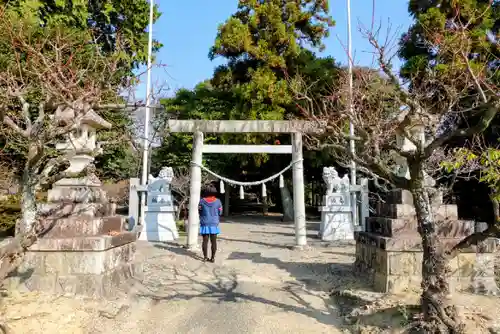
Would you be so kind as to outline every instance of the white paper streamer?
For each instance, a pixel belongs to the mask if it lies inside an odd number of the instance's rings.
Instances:
[[[284,188],[284,179],[282,175],[280,175],[279,178],[279,186],[280,188]]]
[[[267,197],[267,192],[266,185],[264,182],[262,185],[262,197]]]
[[[240,199],[242,199],[243,201],[244,197],[244,190],[243,186],[240,186]]]
[[[225,193],[225,190],[224,183],[221,179],[220,182],[220,193],[223,194]]]

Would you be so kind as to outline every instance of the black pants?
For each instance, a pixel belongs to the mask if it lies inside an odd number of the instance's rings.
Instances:
[[[205,259],[208,259],[208,242],[210,238],[211,248],[211,259],[214,260],[217,249],[217,234],[203,234],[202,237],[203,238],[202,243],[202,247],[203,255]]]

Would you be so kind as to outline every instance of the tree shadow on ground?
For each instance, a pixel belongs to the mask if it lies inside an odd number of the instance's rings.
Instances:
[[[279,232],[259,231],[251,231],[251,233],[258,234],[280,235],[283,236],[294,238],[295,237],[295,233],[293,232]],[[311,232],[308,228],[307,231],[306,236],[309,238],[314,239],[318,239],[318,232]]]
[[[321,323],[351,330],[364,325],[380,326],[385,327],[383,318],[391,314],[398,317],[397,323],[404,321],[404,313],[400,308],[390,307],[375,309],[369,314],[359,314],[353,317],[359,309],[369,309],[371,305],[385,298],[382,294],[375,299],[361,297],[348,291],[367,291],[371,290],[369,283],[354,270],[353,263],[320,263],[283,261],[277,258],[263,256],[259,253],[237,252],[231,252],[226,260],[231,261],[246,260],[257,264],[270,264],[289,273],[295,279],[285,283],[281,290],[292,303],[275,300],[265,294],[259,295],[245,293],[240,286],[249,282],[239,281],[236,272],[231,272],[232,267],[215,265],[211,270],[210,278],[206,274],[207,266],[202,264],[196,269],[192,270],[178,269],[173,264],[170,268],[160,269],[162,272],[173,271],[175,275],[166,282],[150,284],[146,284],[146,291],[140,293],[138,297],[145,297],[157,302],[176,300],[209,299],[218,303],[235,302],[255,302],[273,306],[284,311],[298,313],[315,319]],[[156,244],[155,247],[173,252],[180,255],[187,255],[195,260],[200,258],[184,248],[174,243]],[[308,295],[314,297],[316,301],[321,301],[322,307],[316,302],[313,306],[309,300]],[[350,254],[339,253],[339,255],[350,256]]]
[[[368,328],[384,331],[390,329],[405,330],[419,312],[419,306],[402,304],[388,301],[388,295],[372,293],[369,283],[355,271],[351,263],[318,263],[283,261],[277,258],[263,256],[259,253],[233,252],[228,255],[228,261],[248,260],[256,264],[270,264],[289,273],[295,279],[284,283],[280,291],[286,295],[286,300],[277,299],[265,294],[246,293],[241,287],[250,283],[238,279],[236,272],[231,271],[232,267],[200,264],[196,269],[177,268],[173,265],[157,269],[162,272],[173,271],[175,275],[166,282],[151,282],[145,286],[146,290],[138,294],[139,297],[145,297],[156,303],[179,300],[208,300],[217,303],[229,303],[252,302],[270,305],[284,311],[305,315],[323,324],[346,330],[355,333],[362,332]],[[173,252],[179,255],[186,255],[198,261],[200,258],[178,244],[172,243],[156,244],[155,247]],[[337,252],[342,256],[350,256],[350,254]],[[208,267],[210,271],[209,277],[205,274]],[[314,298],[315,304],[309,299]]]
[[[313,232],[308,232],[306,237],[310,239],[310,242],[316,246],[323,247],[348,247],[355,246],[355,240],[342,240],[328,241],[324,241],[320,239],[317,233]],[[278,235],[293,238],[295,238],[295,233],[281,232],[256,231],[255,231],[249,232],[253,234],[270,235]],[[355,255],[351,253],[351,254],[346,253],[343,255]],[[336,254],[333,251],[332,254]],[[342,252],[338,254],[343,254]],[[252,241],[247,241],[250,242]]]
[[[223,237],[218,237],[218,240],[230,242],[235,242],[250,243],[259,245],[271,248],[290,249],[292,248],[292,246],[274,243],[268,243],[259,241],[240,239],[229,238]]]
[[[190,257],[196,260],[203,260],[203,258],[202,257],[187,249],[181,245],[175,242],[164,242],[160,243],[155,243],[153,247],[169,251],[179,255]]]
[[[242,303],[249,302],[260,303],[272,306],[286,312],[292,312],[310,317],[323,324],[335,326],[342,326],[342,322],[336,314],[336,311],[329,298],[321,298],[325,308],[321,309],[313,307],[304,297],[304,295],[313,295],[298,284],[290,284],[281,290],[288,294],[288,298],[296,302],[297,305],[289,304],[282,301],[275,300],[254,294],[251,294],[238,291],[242,284],[234,273],[224,273],[215,266],[212,270],[210,279],[198,274],[196,270],[188,271],[169,268],[165,270],[174,270],[174,276],[166,283],[162,284],[160,290],[157,283],[150,287],[143,285],[144,290],[136,294],[137,297],[147,298],[151,300],[156,304],[168,301],[183,300],[187,301],[195,299],[198,300],[208,299],[212,302],[221,303]]]
[[[280,217],[275,216],[255,215],[250,215],[236,215],[227,217],[222,219],[222,222],[229,224],[236,224],[259,225],[274,225],[294,227],[294,221],[282,221]],[[306,229],[313,231],[320,231],[320,222],[310,222],[306,222]]]
[[[298,281],[305,283],[307,288],[317,289],[319,283],[326,283],[321,285],[331,290],[336,290],[336,288],[369,290],[370,288],[367,282],[360,278],[358,274],[354,272],[353,264],[349,263],[325,263],[303,262],[286,262],[277,258],[261,256],[261,253],[233,252],[226,258],[229,260],[248,260],[257,264],[262,263],[267,264],[271,264],[287,272]],[[320,281],[327,278],[324,282]]]

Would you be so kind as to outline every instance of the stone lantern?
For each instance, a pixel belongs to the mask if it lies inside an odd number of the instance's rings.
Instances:
[[[92,110],[89,110],[66,136],[66,141],[56,144],[56,149],[63,151],[69,160],[70,166],[64,171],[76,175],[82,172],[93,163],[95,159],[95,155],[102,153],[102,150],[97,142],[97,138],[96,131],[100,129],[107,129],[111,128],[111,124],[105,120]],[[106,194],[100,189],[101,183],[95,174],[91,173],[86,173],[78,177],[65,178],[57,181],[49,192],[48,197],[48,201],[60,201],[62,200],[80,202],[106,202]],[[74,119],[76,114],[70,109],[66,109],[63,113],[56,114],[56,118],[65,123],[67,119]]]
[[[396,143],[399,148],[404,152],[408,152],[415,151],[416,147],[412,141],[404,135],[400,133],[396,133]],[[419,123],[415,123],[409,130],[409,132],[412,137],[413,141],[420,142],[423,146],[425,143],[425,127]],[[397,174],[410,180],[410,174],[406,158],[398,155],[396,159],[397,169]]]
[[[14,283],[22,284],[30,290],[41,290],[58,294],[63,293],[86,295],[95,297],[104,296],[113,296],[119,286],[123,286],[131,276],[138,276],[143,270],[134,260],[137,236],[137,231],[129,231],[126,222],[126,218],[115,214],[114,206],[107,201],[105,193],[100,187],[101,183],[90,167],[99,148],[96,142],[96,130],[102,128],[110,128],[111,124],[90,109],[83,117],[79,118],[65,142],[57,144],[57,148],[66,154],[70,163],[67,172],[75,173],[74,177],[64,178],[55,183],[48,193],[48,203],[38,204],[39,211],[46,216],[42,223],[50,227],[26,253],[25,260],[18,272],[30,272],[29,278],[16,277]],[[76,119],[74,110],[67,109],[55,115],[55,120],[65,126],[68,119]]]

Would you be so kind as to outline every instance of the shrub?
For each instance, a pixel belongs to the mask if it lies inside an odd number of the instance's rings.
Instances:
[[[0,237],[13,236],[15,231],[15,225],[17,220],[21,218],[21,206],[20,195],[9,195],[4,197],[0,202]],[[47,193],[37,193],[37,201],[41,202],[46,201]]]
[[[13,236],[14,234],[16,221],[21,217],[20,196],[16,195],[9,195],[4,198],[0,203],[0,236]]]

